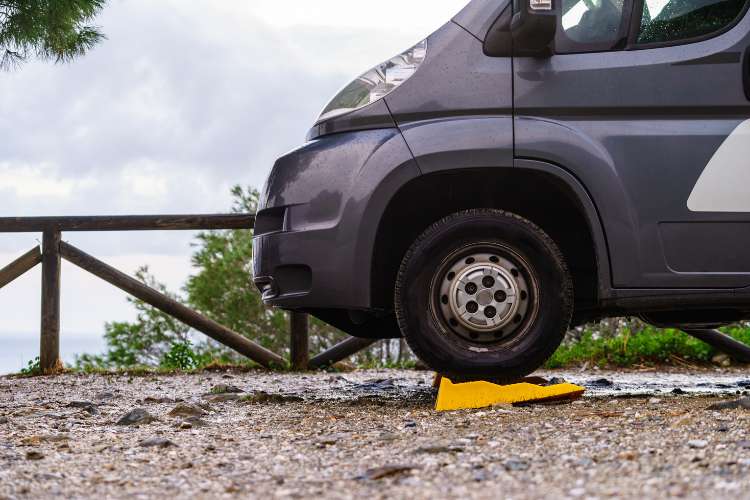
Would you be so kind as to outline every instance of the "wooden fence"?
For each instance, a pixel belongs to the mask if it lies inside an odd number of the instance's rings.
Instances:
[[[40,369],[46,374],[58,372],[62,367],[60,356],[60,300],[61,258],[71,263],[172,316],[189,326],[267,368],[284,368],[290,365],[292,369],[299,370],[323,368],[339,361],[373,344],[376,340],[351,338],[310,359],[308,331],[309,319],[305,313],[290,312],[290,361],[206,317],[152,288],[138,281],[62,240],[62,232],[144,231],[155,230],[217,230],[222,229],[253,230],[256,216],[247,214],[213,215],[100,216],[74,217],[40,217],[0,218],[0,233],[42,233],[42,245],[31,250],[0,270],[0,289],[42,263],[42,285],[40,351]]]

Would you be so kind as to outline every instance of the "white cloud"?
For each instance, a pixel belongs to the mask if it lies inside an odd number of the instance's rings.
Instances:
[[[13,164],[9,162],[0,162],[0,192],[9,191],[22,200],[37,198],[67,198],[77,189],[84,189],[95,185],[96,181],[90,178],[67,178],[60,175],[59,168],[50,163],[42,163],[34,165],[22,164]]]
[[[0,75],[0,216],[145,213],[222,212],[230,207],[229,188],[236,183],[260,187],[276,157],[297,146],[328,99],[350,78],[416,42],[447,21],[467,2],[463,0],[382,0],[376,2],[277,0],[232,1],[228,0],[112,0],[97,22],[109,38],[85,57],[68,65],[32,62],[16,71]],[[140,263],[152,262],[156,274],[170,276],[177,285],[188,275],[191,233],[140,233],[65,234],[65,238],[96,256],[111,255],[122,270],[132,272]],[[104,321],[129,317],[132,312],[119,292],[66,266],[64,273],[63,325],[71,331],[99,331]],[[0,331],[38,329],[38,275],[30,275],[0,293]],[[38,235],[0,235],[0,267],[38,241]]]

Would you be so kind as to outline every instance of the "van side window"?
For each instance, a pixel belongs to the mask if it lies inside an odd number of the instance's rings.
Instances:
[[[745,0],[644,0],[642,17],[640,30],[637,39],[638,44],[668,43],[682,41],[702,37],[719,31],[733,23],[744,10]]]
[[[624,0],[562,0],[562,30],[558,30],[558,35],[555,43],[557,53],[565,53],[601,51],[611,50],[622,38]]]

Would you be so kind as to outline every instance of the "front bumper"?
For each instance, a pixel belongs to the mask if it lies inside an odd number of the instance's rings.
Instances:
[[[400,132],[392,128],[335,134],[313,141],[277,160],[264,189],[256,223],[253,265],[254,278],[266,304],[289,309],[332,309],[363,310],[371,308],[371,266],[374,243],[380,218],[390,198],[397,188],[420,174]]]

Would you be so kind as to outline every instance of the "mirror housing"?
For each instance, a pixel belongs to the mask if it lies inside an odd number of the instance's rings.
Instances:
[[[554,5],[560,0],[513,0],[513,15],[510,27],[514,48],[514,56],[547,57],[552,56],[552,43],[555,37],[557,26],[557,12]]]

